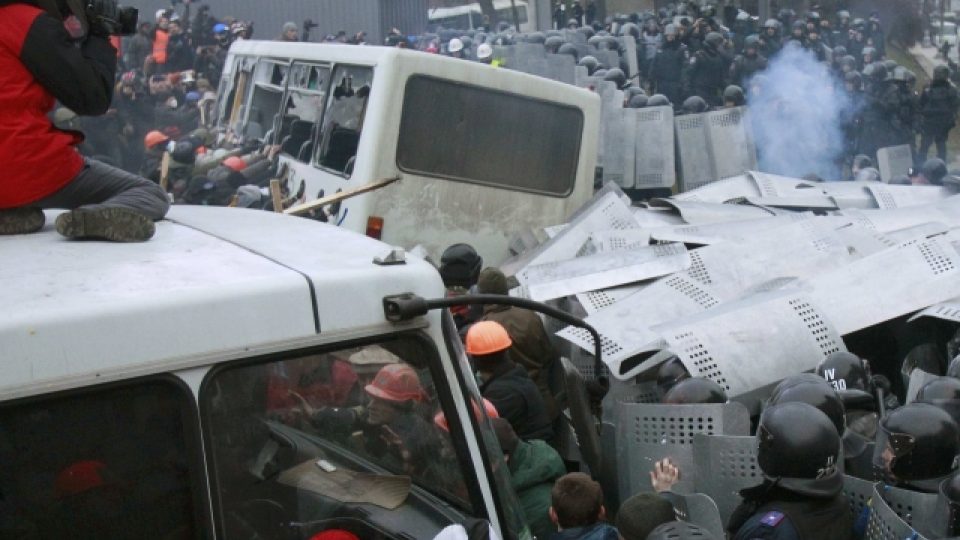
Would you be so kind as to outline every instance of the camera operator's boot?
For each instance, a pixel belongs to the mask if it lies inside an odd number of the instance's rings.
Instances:
[[[66,212],[58,216],[55,223],[57,231],[63,236],[73,239],[95,239],[119,242],[138,242],[148,240],[154,235],[155,225],[151,219],[133,210],[125,208],[114,207],[110,208],[86,209],[78,209]]]
[[[43,211],[38,208],[22,207],[24,208],[0,209],[0,235],[12,235],[33,233],[38,231],[44,226],[45,218]]]

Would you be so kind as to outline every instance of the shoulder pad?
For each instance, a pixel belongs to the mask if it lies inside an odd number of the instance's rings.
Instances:
[[[760,521],[762,525],[769,527],[777,527],[786,517],[784,513],[779,511],[770,511],[763,515]]]

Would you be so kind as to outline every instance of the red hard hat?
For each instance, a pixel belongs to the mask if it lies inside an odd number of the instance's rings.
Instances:
[[[509,349],[512,345],[512,341],[508,333],[502,325],[494,321],[481,321],[472,325],[469,329],[466,336],[466,352],[471,355],[478,356],[489,355]]]
[[[105,485],[101,472],[106,467],[102,462],[90,460],[76,462],[63,469],[56,477],[54,485],[54,493],[56,498],[60,499],[78,494]]]
[[[236,172],[240,172],[244,170],[247,166],[246,162],[241,158],[236,156],[232,156],[225,159],[222,164]]]
[[[148,149],[158,144],[163,143],[169,141],[169,137],[163,133],[156,130],[154,130],[147,133],[144,139],[144,146]]]
[[[482,399],[484,410],[488,418],[499,418],[499,414],[494,404],[485,398]],[[444,413],[441,411],[434,416],[433,421],[435,425],[447,432],[449,432],[449,426]],[[483,418],[479,407],[476,402],[471,400],[472,409],[476,419],[479,421]]]
[[[358,536],[348,531],[341,529],[331,529],[314,534],[309,540],[361,540]]]
[[[425,400],[425,393],[420,384],[419,378],[413,368],[405,364],[390,364],[380,369],[371,384],[365,385],[365,391],[372,396],[389,401],[400,402],[412,400],[419,402]]]

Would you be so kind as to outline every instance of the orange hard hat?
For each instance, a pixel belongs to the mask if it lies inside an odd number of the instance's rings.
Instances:
[[[241,158],[236,156],[232,156],[225,159],[222,164],[236,172],[240,172],[244,170],[247,166],[246,162]]]
[[[106,467],[102,462],[91,460],[85,460],[76,462],[68,466],[57,475],[54,485],[54,494],[58,499],[75,495],[105,485],[101,472]]]
[[[499,414],[494,404],[485,398],[482,399],[484,410],[488,418],[499,418]],[[444,413],[441,411],[434,416],[433,421],[435,425],[447,432],[449,432],[449,426]],[[479,407],[475,401],[471,400],[472,410],[477,421],[482,421],[482,415]]]
[[[420,402],[425,399],[425,393],[420,383],[419,378],[413,368],[405,364],[390,364],[380,369],[371,383],[365,386],[365,391],[370,395],[387,401],[402,402],[410,400]]]
[[[509,335],[505,329],[501,324],[494,321],[481,321],[472,325],[469,329],[466,336],[466,352],[471,355],[478,356],[489,355],[509,349],[512,345],[512,341]]]
[[[144,142],[144,146],[148,149],[156,145],[161,143],[165,143],[169,141],[169,137],[160,131],[154,130],[149,132],[145,135]]]

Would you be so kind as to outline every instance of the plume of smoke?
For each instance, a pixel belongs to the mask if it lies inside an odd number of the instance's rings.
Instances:
[[[838,88],[827,66],[818,62],[812,53],[790,43],[770,62],[759,90],[748,93],[748,102],[760,169],[765,172],[795,177],[813,173],[827,180],[841,179],[841,168],[838,162],[843,155],[844,148],[843,119],[849,117],[853,107],[852,102],[842,88]]]

